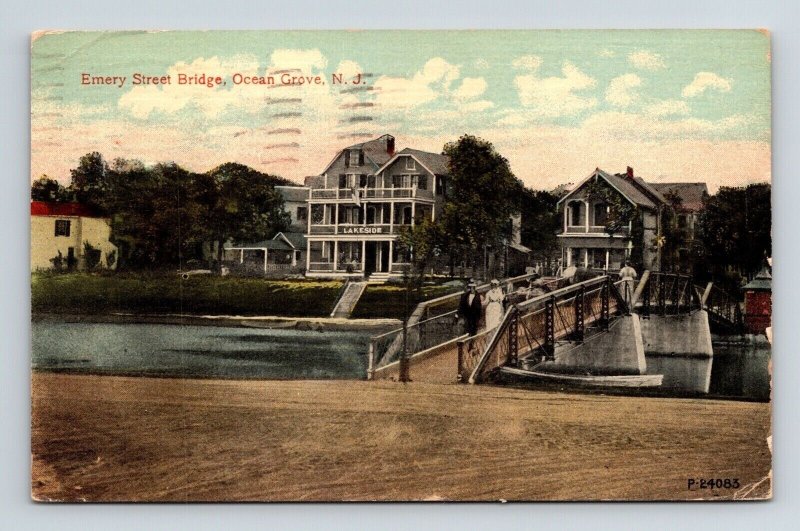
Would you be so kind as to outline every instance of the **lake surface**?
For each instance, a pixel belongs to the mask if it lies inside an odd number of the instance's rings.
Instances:
[[[36,369],[125,374],[194,377],[277,379],[357,379],[366,377],[369,334],[364,333],[327,331],[323,332],[257,328],[145,324],[67,323],[42,321],[32,323],[32,364]]]
[[[364,379],[366,375],[369,332],[318,331],[182,325],[89,323],[69,323],[49,321],[33,322],[32,357],[33,368],[45,370],[162,376],[255,379]],[[764,401],[770,398],[769,349],[748,345],[714,344],[714,358],[647,356],[647,373],[665,375],[658,393],[676,396],[693,395],[742,398]]]

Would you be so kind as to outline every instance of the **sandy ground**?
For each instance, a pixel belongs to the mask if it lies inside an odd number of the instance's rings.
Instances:
[[[762,403],[568,394],[497,387],[419,383],[319,381],[234,381],[142,378],[33,373],[32,494],[38,500],[134,501],[433,500],[705,499],[762,498],[770,496],[770,405]],[[738,479],[739,488],[687,489],[689,479]]]

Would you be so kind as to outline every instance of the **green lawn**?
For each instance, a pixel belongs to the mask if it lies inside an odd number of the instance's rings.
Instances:
[[[369,285],[362,295],[352,314],[352,318],[379,318],[383,317],[403,319],[403,304],[405,300],[405,290],[402,286],[382,285]],[[437,285],[437,286],[424,286],[421,296],[412,296],[409,300],[410,312],[414,309],[418,303],[462,290],[457,287]]]
[[[209,314],[230,315],[325,316],[330,314],[342,285],[340,281],[289,280],[286,281],[200,275],[183,279],[176,273],[147,274],[121,273],[117,274],[57,273],[33,273],[32,278],[32,312],[41,313],[99,314],[112,312]]]

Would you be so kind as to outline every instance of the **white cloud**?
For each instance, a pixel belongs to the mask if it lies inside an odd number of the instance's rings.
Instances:
[[[567,115],[572,115],[596,105],[598,101],[593,97],[585,97],[575,93],[591,88],[596,85],[596,80],[582,72],[570,62],[564,62],[562,69],[562,77],[539,78],[535,73],[517,76],[514,81],[522,105],[534,114],[543,117],[555,117]]]
[[[722,92],[729,92],[731,89],[731,83],[729,79],[726,79],[714,73],[708,72],[698,72],[695,76],[692,82],[682,90],[682,96],[689,98],[697,96],[709,89],[713,89]]]
[[[633,66],[640,69],[652,71],[664,68],[666,66],[660,55],[644,50],[630,53],[627,58],[629,63]]]
[[[474,67],[479,70],[484,70],[490,68],[490,65],[488,61],[482,58],[479,58],[474,61]]]
[[[665,100],[648,105],[644,110],[645,114],[656,116],[689,115],[689,106],[685,101],[672,99],[670,100]]]
[[[303,72],[310,73],[311,71],[325,69],[328,63],[327,59],[319,49],[275,49],[271,55],[271,62],[270,71],[289,70],[297,69]]]
[[[605,99],[610,103],[619,107],[625,107],[631,105],[634,101],[638,99],[638,94],[635,89],[643,84],[641,80],[636,74],[626,74],[618,77],[611,80],[605,94]]]
[[[459,107],[460,111],[467,113],[474,113],[484,111],[489,109],[493,107],[494,103],[490,101],[486,100],[478,100],[465,103]]]
[[[410,78],[382,76],[375,81],[374,87],[376,92],[376,102],[388,108],[409,108],[425,104],[434,100],[447,91],[454,80],[458,79],[460,73],[458,67],[449,63],[443,59],[438,57],[428,60],[423,68]]]
[[[465,77],[460,86],[453,92],[453,96],[456,100],[463,101],[473,99],[483,94],[487,87],[487,83],[483,77],[475,78]]]
[[[537,71],[542,63],[542,58],[538,56],[534,55],[527,55],[516,58],[512,62],[512,67],[515,69]]]
[[[603,49],[599,51],[598,50],[597,54],[602,57],[606,57],[608,58],[616,56],[616,52],[612,50],[608,49]]]

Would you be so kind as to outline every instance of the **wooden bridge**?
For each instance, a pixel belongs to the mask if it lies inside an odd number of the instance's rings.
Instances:
[[[470,337],[461,333],[462,328],[454,316],[459,294],[455,294],[439,306],[447,311],[433,312],[428,308],[425,318],[409,327],[403,343],[402,328],[373,338],[370,347],[370,378],[397,378],[399,367],[397,358],[406,344],[412,380],[442,383],[464,382],[483,383],[501,368],[515,368],[553,360],[557,349],[580,344],[608,331],[616,321],[634,312],[642,319],[658,316],[686,315],[701,309],[707,310],[710,322],[725,331],[739,333],[742,329],[741,309],[737,300],[712,284],[697,287],[689,276],[645,271],[637,285],[613,279],[609,274],[572,284],[566,279],[553,279],[544,286],[546,293],[508,305],[501,324],[496,329],[484,331]],[[528,280],[520,278],[512,279],[511,286]]]

